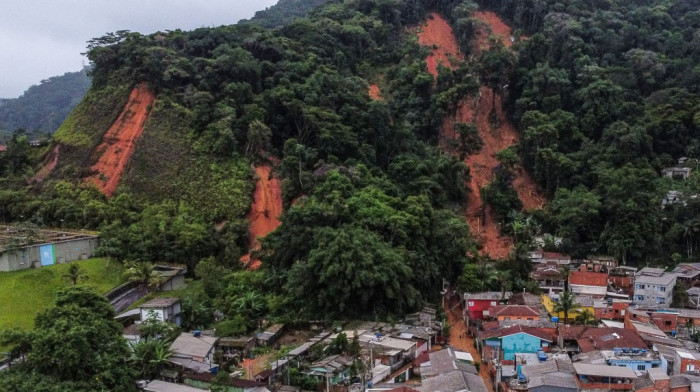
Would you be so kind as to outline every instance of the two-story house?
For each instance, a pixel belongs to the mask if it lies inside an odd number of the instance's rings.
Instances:
[[[635,287],[633,301],[638,304],[652,306],[657,306],[661,308],[665,308],[669,307],[672,301],[673,289],[676,283],[677,275],[672,273],[668,273],[659,268],[646,267],[637,272],[635,279]]]

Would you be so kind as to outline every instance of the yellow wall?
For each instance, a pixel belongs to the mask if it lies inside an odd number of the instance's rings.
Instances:
[[[564,321],[564,313],[560,311],[558,315],[553,311],[554,307],[555,301],[551,300],[546,294],[541,295],[541,300],[543,305],[549,314],[553,317],[559,317],[559,321]],[[572,312],[569,313],[568,318],[570,322],[577,316],[579,312],[584,312],[582,311],[589,310],[594,315],[594,308],[590,306],[585,307],[581,307]]]

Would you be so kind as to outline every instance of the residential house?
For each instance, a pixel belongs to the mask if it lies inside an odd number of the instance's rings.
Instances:
[[[540,311],[539,307],[520,305],[498,305],[492,307],[487,311],[489,318],[497,319],[499,322],[508,321],[536,321],[540,319]],[[484,313],[485,317],[487,314],[485,311]]]
[[[482,320],[484,317],[484,311],[486,311],[490,308],[499,304],[502,298],[508,300],[512,294],[511,292],[506,292],[504,297],[501,292],[483,292],[481,293],[464,293],[463,298],[466,306],[464,308],[464,318],[468,325],[472,322],[476,322],[476,320]]]
[[[558,330],[557,345],[563,350],[567,352],[579,352],[579,348],[577,340],[582,337],[586,330],[592,327],[587,326],[571,325],[565,324],[567,325],[559,325]]]
[[[604,365],[597,365],[581,363],[573,363],[575,372],[578,377],[579,387],[579,391],[589,391],[608,390],[612,391],[619,390],[632,390],[634,381],[638,378],[634,371],[626,367],[616,367]]]
[[[698,287],[700,286],[700,263],[680,263],[672,272],[677,275],[677,281],[683,283],[687,288]]]
[[[646,373],[638,377],[634,384],[634,390],[637,392],[662,392],[671,390],[669,375],[661,368],[654,368],[648,370]]]
[[[321,382],[329,381],[331,385],[336,385],[350,378],[350,367],[353,363],[353,358],[351,357],[339,355],[333,355],[317,361],[310,365],[309,370],[303,373],[317,379]]]
[[[532,392],[573,392],[578,391],[578,384],[575,377],[573,365],[569,361],[561,360],[547,360],[549,361],[539,363],[523,365],[518,372],[518,377],[514,377],[509,381],[508,386],[510,391],[525,390]]]
[[[672,302],[673,288],[676,284],[677,276],[676,274],[666,272],[662,269],[658,268],[645,267],[636,274],[635,279],[634,302],[646,305],[652,305],[661,308],[668,308]]]
[[[169,361],[174,364],[183,368],[196,372],[208,372],[219,366],[213,363],[215,348],[219,339],[215,337],[204,336],[196,332],[194,333],[181,333],[170,346],[173,353]]]
[[[502,354],[503,360],[514,360],[516,353],[536,353],[548,348],[555,340],[554,336],[555,330],[551,329],[526,327],[518,325],[516,326],[488,331],[480,331],[478,338],[481,345],[485,345],[493,347],[498,347]]]
[[[222,379],[217,379],[217,387],[223,392],[270,392],[265,383],[252,380],[237,378],[230,378]],[[192,387],[199,388],[198,391],[209,390],[216,379],[216,375],[211,373],[189,373],[182,376],[184,384]]]
[[[567,265],[571,263],[571,256],[555,252],[547,252],[539,249],[530,253],[530,258],[532,262],[536,264],[543,263],[545,264],[552,263],[560,265]]]
[[[520,305],[535,306],[537,307],[541,306],[541,299],[539,295],[537,295],[525,292],[517,292],[512,295],[507,303],[514,305]]]
[[[659,353],[652,350],[631,348],[623,348],[619,347],[612,350],[597,350],[578,354],[573,357],[574,363],[605,364],[609,366],[627,367],[634,371],[646,371],[653,368],[662,368],[665,372],[664,364]]]
[[[371,349],[375,358],[379,360],[382,365],[389,366],[391,372],[395,371],[415,358],[418,344],[414,341],[389,337],[379,333],[374,335],[365,333],[359,335],[359,342],[366,347]]]
[[[647,345],[638,334],[635,330],[620,328],[612,328],[608,327],[596,328],[590,327],[577,339],[577,343],[581,352],[589,352],[597,350],[611,350],[618,348],[639,349],[637,350],[648,349]]]
[[[627,309],[630,301],[626,300],[616,300],[608,301],[602,300],[594,301],[594,315],[597,320],[602,320],[600,319],[623,321],[627,312]]]
[[[569,321],[573,321],[578,314],[587,310],[594,315],[594,302],[593,298],[589,296],[580,295],[575,297],[575,302],[579,304],[579,308],[574,311],[568,313]],[[564,322],[564,311],[555,312],[554,309],[558,300],[558,296],[550,295],[543,295],[541,297],[542,304],[548,313],[553,317],[557,317],[559,322]]]
[[[572,271],[569,276],[569,283],[570,291],[576,294],[590,296],[596,298],[603,298],[606,296],[608,284],[608,274],[601,272],[590,272]]]
[[[532,279],[536,281],[538,285],[545,294],[558,294],[565,290],[566,277],[561,274],[560,269],[560,265],[556,263],[542,263],[536,264],[530,275]]]
[[[674,375],[691,372],[696,373],[700,372],[700,352],[683,349],[678,348],[680,349],[676,349],[674,360],[673,369],[673,373]]]
[[[671,331],[678,331],[678,311],[669,309],[662,312],[655,312],[651,313],[651,322],[653,323],[663,331],[667,333],[671,333]]]
[[[471,356],[466,353],[447,348],[442,350],[429,353],[429,361],[422,363],[420,372],[422,381],[422,386],[418,389],[423,392],[432,392],[436,391],[447,392],[456,392],[460,391],[473,392],[484,392],[488,391],[484,382],[479,375],[475,367],[467,362]]]
[[[608,272],[618,267],[617,259],[615,257],[604,255],[589,255],[585,259],[580,261],[579,265],[580,271],[595,272]]]
[[[158,380],[153,380],[148,383],[142,390],[145,392],[202,392],[202,389],[196,388],[181,384],[172,383],[164,381]]]
[[[153,316],[159,321],[173,323],[179,327],[181,324],[181,306],[179,298],[157,298],[146,302],[139,306],[140,318],[142,322]]]
[[[685,167],[669,167],[663,169],[662,172],[663,175],[669,178],[676,179],[684,179],[684,180],[689,178],[693,168]]]
[[[256,339],[252,336],[243,336],[241,337],[224,337],[219,339],[218,346],[222,349],[224,358],[228,360],[229,359],[236,357],[240,359],[247,357],[250,352],[255,347]]]
[[[263,332],[257,334],[257,345],[266,346],[270,345],[276,341],[276,340],[281,334],[284,328],[284,324],[274,324],[268,328]]]

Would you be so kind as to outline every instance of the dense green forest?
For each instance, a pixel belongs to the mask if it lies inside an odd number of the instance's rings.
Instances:
[[[77,72],[68,72],[61,76],[52,77],[43,81],[38,85],[32,86],[19,97],[12,99],[4,99],[0,104],[0,141],[5,141],[10,138],[14,130],[21,129],[27,130],[32,137],[53,133],[61,124],[72,110],[76,107],[90,87],[90,81],[87,68]]]
[[[279,0],[276,4],[264,10],[257,11],[252,19],[239,21],[239,24],[251,23],[260,25],[267,28],[278,28],[287,24],[293,19],[307,16],[312,10],[330,0]]]
[[[667,265],[695,258],[700,234],[700,180],[696,169],[687,180],[664,178],[662,168],[679,164],[696,168],[700,152],[698,80],[700,73],[700,13],[691,1],[586,2],[569,1],[473,2],[466,0],[352,0],[330,2],[309,15],[273,31],[251,24],[144,35],[122,31],[91,40],[87,53],[94,65],[90,92],[57,132],[53,145],[33,150],[21,133],[14,136],[0,160],[0,212],[3,220],[101,230],[100,253],[122,260],[185,262],[202,284],[185,299],[186,327],[211,326],[215,308],[226,316],[217,328],[232,333],[256,330],[262,319],[286,321],[346,317],[391,319],[437,298],[444,279],[467,289],[531,288],[527,256],[535,236],[546,233],[564,238],[560,249],[577,257],[592,253],[610,253],[626,263]],[[492,260],[481,256],[464,218],[470,171],[460,158],[438,148],[439,125],[464,97],[476,96],[484,83],[506,98],[507,108],[521,135],[520,144],[497,154],[502,166],[481,192],[516,243],[510,258],[496,262],[500,273],[494,277]],[[84,181],[102,135],[118,116],[133,86],[145,81],[158,98],[148,122],[116,195],[109,199]],[[262,241],[260,271],[242,271],[238,258],[249,251],[246,215],[253,195],[254,165],[275,163],[275,175],[281,179],[285,209],[281,226]],[[440,12],[452,25],[466,60],[453,70],[440,66],[437,79],[427,72],[425,59],[431,48],[421,47],[412,29],[432,11]],[[495,10],[524,35],[510,51],[494,40],[482,55],[472,49],[479,30],[486,28],[470,14],[480,7]],[[511,183],[517,166],[527,168],[550,200],[544,210],[524,212]],[[48,179],[26,185],[53,146],[60,145],[60,160]],[[462,158],[481,147],[469,123],[459,127]],[[379,82],[384,100],[371,100],[367,84]],[[677,201],[662,203],[671,189],[679,192]],[[17,353],[32,352],[29,341]],[[31,361],[25,369],[44,371]]]

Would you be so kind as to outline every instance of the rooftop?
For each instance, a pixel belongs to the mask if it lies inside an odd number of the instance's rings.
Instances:
[[[80,239],[95,238],[97,237],[96,233],[83,231],[74,231],[56,230],[40,229],[33,227],[27,227],[4,225],[0,225],[0,251],[9,248],[16,248],[39,244],[53,243]]]
[[[141,308],[166,308],[174,305],[180,301],[178,298],[164,297],[166,298],[159,298],[153,299],[139,306]]]
[[[196,337],[190,333],[181,333],[172,344],[171,347],[174,353],[196,357],[205,357],[210,353],[219,338],[215,337],[203,336]]]
[[[528,334],[549,342],[553,341],[552,333],[549,332],[543,328],[528,327],[520,325],[510,327],[497,329],[497,330],[484,331],[480,331],[479,338],[484,339],[508,336],[519,333],[523,333]]]
[[[480,293],[464,293],[464,300],[499,300],[503,297],[501,292],[482,292]],[[505,294],[505,299],[509,299],[513,293],[507,291]]]
[[[149,392],[202,392],[202,390],[197,388],[190,387],[182,384],[178,384],[157,380],[155,380],[150,382],[144,390],[144,391]]]
[[[634,330],[617,328],[603,327],[605,328],[589,328],[582,337],[576,340],[582,352],[588,352],[598,350],[609,350],[620,347],[646,349],[647,345]]]
[[[599,377],[623,378],[636,379],[637,377],[633,370],[627,367],[588,364],[580,363],[574,363],[573,365],[576,373],[579,375]]]
[[[641,270],[637,272],[635,279],[636,283],[655,284],[668,285],[674,282],[677,277],[677,275],[670,273],[664,272],[664,270],[660,268],[645,267]]]
[[[489,316],[493,317],[506,316],[519,317],[517,316],[526,317],[534,317],[540,315],[540,310],[538,307],[522,305],[498,305],[490,308],[489,311]]]
[[[569,279],[569,283],[573,285],[599,286],[603,287],[607,287],[607,283],[608,275],[607,273],[574,271],[570,273]]]
[[[437,391],[444,392],[456,392],[460,391],[479,392],[488,392],[485,383],[479,375],[460,370],[454,370],[437,375],[433,377],[426,378],[422,380],[422,386],[418,389],[423,392],[433,392]]]

